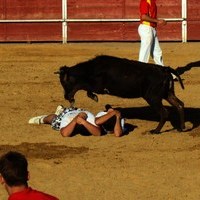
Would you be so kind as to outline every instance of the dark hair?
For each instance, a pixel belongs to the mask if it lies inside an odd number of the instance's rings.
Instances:
[[[105,131],[111,131],[112,132],[114,128],[116,121],[116,116],[111,117],[109,120],[108,120],[102,124],[102,126]]]
[[[20,153],[12,151],[11,151],[1,156],[0,161],[0,172],[1,174],[8,186],[12,186],[27,185],[28,176],[28,172],[27,167],[28,169],[28,164],[27,160],[24,155],[23,155]]]

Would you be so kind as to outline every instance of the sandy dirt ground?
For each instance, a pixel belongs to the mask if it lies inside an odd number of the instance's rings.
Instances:
[[[126,121],[135,128],[128,134],[120,138],[116,138],[111,134],[99,137],[77,135],[70,138],[64,138],[57,132],[47,125],[29,125],[28,121],[31,116],[53,113],[59,104],[69,106],[68,102],[64,100],[63,93],[58,77],[54,73],[60,66],[65,65],[71,66],[79,62],[92,58],[97,55],[104,54],[134,59],[138,58],[139,43],[73,43],[67,44],[0,44],[0,105],[1,117],[0,140],[0,155],[10,150],[16,150],[26,155],[29,161],[29,169],[31,176],[29,183],[33,188],[38,189],[56,196],[61,200],[144,200],[195,200],[200,199],[200,80],[200,68],[193,68],[182,75],[184,80],[185,90],[182,90],[179,84],[175,83],[176,94],[185,104],[186,126],[188,131],[181,133],[174,128],[178,115],[167,103],[163,102],[171,111],[171,116],[163,128],[161,135],[151,135],[148,131],[156,127],[159,119],[143,99],[126,99],[105,95],[99,95],[99,102],[97,103],[86,97],[86,92],[81,91],[76,94],[76,106],[90,110],[95,114],[108,103],[114,106],[128,109],[132,113]],[[184,66],[189,63],[200,59],[200,43],[161,43],[165,65],[169,65],[173,68]],[[0,191],[0,200],[7,200],[7,194],[2,185]]]

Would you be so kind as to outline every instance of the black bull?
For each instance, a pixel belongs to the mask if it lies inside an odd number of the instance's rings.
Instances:
[[[96,94],[107,94],[125,98],[144,98],[147,102],[160,116],[160,121],[156,129],[151,131],[153,133],[159,133],[167,120],[168,114],[167,109],[163,106],[162,101],[164,99],[169,102],[172,106],[176,107],[180,118],[180,132],[185,128],[184,117],[184,103],[175,96],[174,89],[174,82],[171,74],[175,74],[183,89],[184,87],[179,74],[174,69],[153,64],[149,64],[131,60],[109,56],[101,56],[98,56],[93,59],[75,65],[71,67],[64,66],[57,72],[60,76],[60,81],[64,90],[64,96],[71,104],[72,107],[75,102],[74,97],[76,92],[80,90],[85,90],[90,98],[98,102],[98,98]]]

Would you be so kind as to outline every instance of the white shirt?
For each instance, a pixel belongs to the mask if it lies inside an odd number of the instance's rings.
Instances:
[[[87,118],[86,121],[87,121],[93,125],[98,126],[95,123],[95,119],[94,115],[90,112],[85,110],[79,109],[75,110],[73,110],[65,113],[65,114],[62,118],[60,126],[60,129],[67,126],[79,113],[83,112],[87,114]]]

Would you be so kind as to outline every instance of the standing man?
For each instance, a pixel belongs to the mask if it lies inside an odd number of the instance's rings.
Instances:
[[[139,55],[139,61],[142,62],[148,63],[150,55],[154,60],[155,63],[163,66],[162,51],[160,47],[156,29],[157,25],[166,25],[166,21],[162,19],[157,19],[157,11],[156,0],[141,0],[140,3],[140,24],[138,28],[138,32],[140,36],[141,39],[141,43]]]

